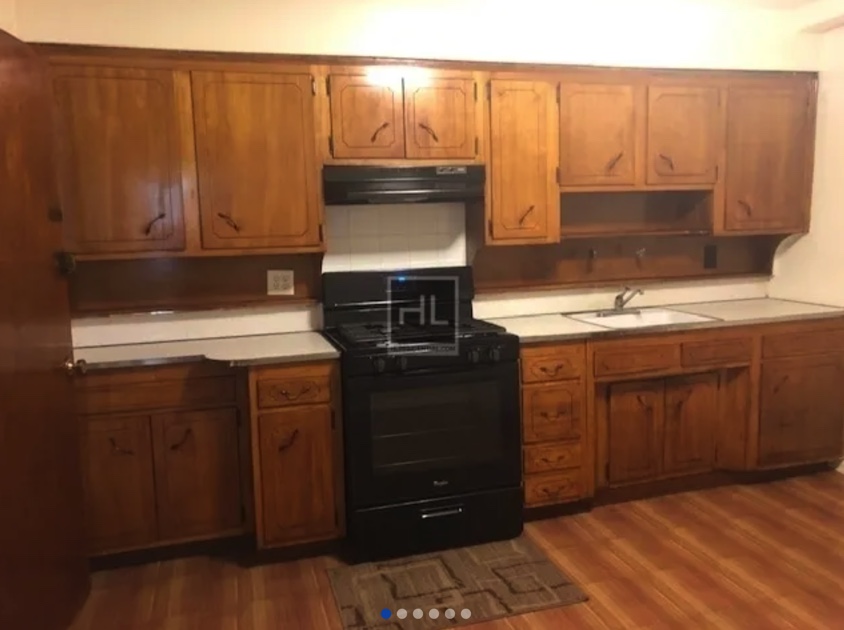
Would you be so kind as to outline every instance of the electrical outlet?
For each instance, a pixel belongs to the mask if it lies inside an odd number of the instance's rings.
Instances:
[[[294,277],[294,272],[291,270],[267,270],[267,295],[289,295],[291,296],[295,294]]]

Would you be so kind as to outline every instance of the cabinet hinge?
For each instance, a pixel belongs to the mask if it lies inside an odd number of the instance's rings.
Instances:
[[[556,181],[559,186],[561,183],[561,171],[560,166],[556,167]]]
[[[320,243],[324,243],[324,228],[323,223],[319,223],[319,239]]]
[[[334,149],[334,145],[333,136],[331,135],[330,134],[328,138],[329,150],[333,157]]]
[[[561,84],[557,84],[556,89],[556,103],[559,104],[561,103]]]
[[[479,138],[477,137],[476,136],[474,146],[475,155],[476,157],[479,153]]]
[[[311,77],[311,84],[312,94],[315,95],[317,94],[317,87],[316,80],[312,75]]]
[[[493,222],[491,218],[488,221],[488,226],[489,236],[492,237],[493,233]]]
[[[487,100],[491,100],[491,82],[487,82],[486,87],[486,96]]]
[[[55,262],[61,274],[66,276],[75,272],[77,265],[76,257],[73,254],[63,251],[55,253],[54,258]]]
[[[473,85],[474,101],[477,102],[478,98],[478,86],[476,81]]]
[[[326,78],[326,93],[329,97],[331,94],[331,89],[330,76]]]

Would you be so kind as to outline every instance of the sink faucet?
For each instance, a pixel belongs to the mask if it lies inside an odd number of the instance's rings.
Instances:
[[[634,290],[629,287],[625,287],[622,292],[615,296],[614,301],[614,310],[619,311],[623,309],[633,298],[644,293],[642,289],[636,289]]]

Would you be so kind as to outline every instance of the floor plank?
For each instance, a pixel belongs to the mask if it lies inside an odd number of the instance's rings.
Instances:
[[[565,628],[592,630],[755,629],[844,630],[844,476],[833,472],[766,484],[724,487],[602,507],[587,513],[530,523],[526,533],[591,597],[587,603],[468,626],[472,630],[537,630]],[[326,570],[338,564],[335,558],[319,557],[246,569],[220,559],[197,557],[97,573],[93,576],[92,594],[71,630],[342,630]]]

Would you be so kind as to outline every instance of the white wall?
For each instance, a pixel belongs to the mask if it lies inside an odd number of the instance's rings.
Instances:
[[[165,48],[328,54],[371,55],[443,59],[490,60],[631,66],[768,69],[815,69],[817,52],[814,37],[797,33],[787,11],[775,11],[719,0],[590,0],[583,2],[556,0],[75,0],[69,5],[68,0],[26,0],[19,3],[17,20],[20,34],[25,40]]]
[[[16,0],[0,0],[0,29],[7,31],[14,35],[17,35],[16,6]]]
[[[822,36],[822,68],[820,82],[811,230],[808,235],[790,243],[784,243],[777,257],[770,292],[772,296],[844,306],[844,27]]]

